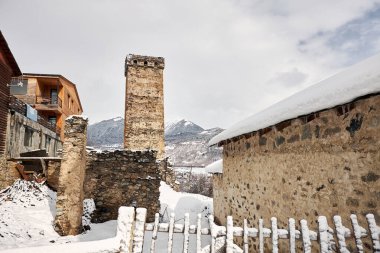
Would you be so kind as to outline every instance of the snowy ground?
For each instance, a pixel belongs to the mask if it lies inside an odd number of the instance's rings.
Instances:
[[[105,245],[115,243],[114,239],[107,239],[115,237],[116,233],[116,221],[109,221],[105,223],[97,224],[90,224],[91,230],[77,236],[71,236],[61,237],[54,230],[52,226],[55,214],[55,205],[56,193],[44,185],[19,180],[13,186],[0,192],[0,250],[5,250],[15,248],[21,248],[19,251],[9,250],[9,252],[25,252],[23,247],[33,247],[47,245],[62,245],[55,248],[54,252],[66,252],[62,244],[89,241],[106,240],[98,242],[104,247]],[[196,224],[196,217],[198,213],[202,213],[202,227],[208,227],[207,218],[212,211],[212,199],[207,197],[195,194],[177,193],[165,184],[161,183],[160,191],[161,211],[164,221],[169,217],[170,213],[174,211],[176,215],[176,223],[183,223],[182,219],[187,211],[190,215],[191,224]],[[161,252],[166,248],[167,238],[167,233],[158,233],[157,252]],[[32,250],[29,248],[27,252],[45,252],[51,251],[51,248],[41,247],[37,247]],[[175,234],[175,249],[181,249],[181,243],[176,238],[180,239],[181,235]],[[151,234],[147,232],[146,237],[145,245],[150,245]],[[208,237],[202,237],[203,245],[208,245]],[[91,211],[91,202],[86,201],[86,209]],[[190,246],[195,242],[195,237],[191,237]],[[149,248],[145,246],[145,251]]]

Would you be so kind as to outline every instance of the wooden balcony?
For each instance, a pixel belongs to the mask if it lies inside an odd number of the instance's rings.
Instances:
[[[18,99],[14,96],[10,96],[9,105],[9,109],[17,112],[25,116],[27,116],[27,108],[26,104],[22,101]],[[56,133],[59,135],[61,132],[61,128],[50,122],[49,121],[49,120],[39,113],[38,112],[37,121],[38,123]]]
[[[62,113],[62,102],[60,98],[55,98],[40,96],[36,96],[36,100],[35,109],[39,111],[52,111],[58,113]]]

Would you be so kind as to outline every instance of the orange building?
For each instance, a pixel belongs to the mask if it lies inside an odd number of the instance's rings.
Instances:
[[[24,84],[19,86],[16,85],[11,87],[11,94],[19,99],[35,108],[38,112],[39,115],[47,119],[51,124],[56,125],[56,130],[60,135],[62,141],[64,134],[64,120],[71,115],[80,115],[83,111],[79,96],[76,87],[76,85],[61,75],[55,74],[46,74],[24,73],[21,82]],[[19,83],[20,80],[14,80]]]

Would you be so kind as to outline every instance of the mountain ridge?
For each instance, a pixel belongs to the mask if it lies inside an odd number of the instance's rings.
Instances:
[[[213,137],[224,130],[218,127],[209,129],[205,129],[191,121],[184,119],[173,122],[165,122],[165,151],[166,155],[170,160],[173,165],[205,166],[221,158],[221,148],[208,146],[208,141]],[[117,117],[105,120],[89,125],[88,130],[88,145],[97,149],[106,150],[120,149],[123,145],[124,125],[124,121],[122,117]]]

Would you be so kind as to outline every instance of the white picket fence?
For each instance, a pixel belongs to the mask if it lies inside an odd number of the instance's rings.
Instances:
[[[144,252],[155,253],[156,249],[157,236],[159,232],[167,233],[167,253],[173,253],[173,233],[183,233],[182,252],[186,253],[189,252],[189,234],[196,234],[196,253],[211,252],[209,253],[223,252],[231,253],[236,252],[249,253],[249,238],[258,238],[258,252],[262,253],[266,251],[264,247],[265,238],[271,238],[271,252],[276,253],[282,251],[296,252],[296,240],[300,240],[302,243],[303,252],[308,253],[312,252],[312,241],[318,241],[320,253],[329,253],[335,250],[344,253],[350,252],[347,247],[346,238],[354,238],[357,252],[364,252],[364,247],[361,239],[369,236],[372,243],[373,252],[380,253],[380,241],[379,239],[380,229],[377,225],[373,214],[367,214],[366,219],[368,223],[368,230],[358,224],[357,216],[353,214],[350,216],[353,232],[342,224],[342,220],[340,216],[333,216],[335,230],[330,227],[325,216],[319,216],[318,221],[318,231],[313,231],[308,228],[308,224],[306,220],[300,220],[301,231],[296,229],[296,221],[292,217],[288,221],[288,229],[280,229],[277,225],[277,218],[271,218],[271,223],[269,228],[264,227],[263,219],[259,219],[258,228],[249,228],[245,218],[243,222],[243,227],[233,227],[233,217],[228,216],[226,226],[219,226],[215,224],[212,215],[209,216],[209,228],[201,228],[201,214],[198,214],[196,225],[190,225],[189,220],[189,214],[185,215],[184,224],[175,224],[175,215],[171,214],[169,223],[159,223],[159,214],[155,214],[155,222],[152,224],[145,224],[146,214],[146,208],[121,207],[119,210],[118,227],[118,233],[117,237],[120,238],[120,252],[129,253],[143,253],[143,248],[145,231],[152,231],[152,236],[149,250],[145,249]],[[211,245],[202,249],[201,242],[201,235],[211,235]],[[243,237],[243,249],[239,251],[233,241],[234,237]],[[279,249],[279,239],[283,239],[288,241],[289,249]],[[216,241],[222,241],[222,245]]]
[[[302,246],[302,252],[309,253],[318,248],[321,253],[339,252],[344,253],[349,253],[345,238],[353,238],[356,246],[355,252],[371,252],[365,249],[362,238],[372,243],[372,252],[373,252],[380,253],[380,229],[377,225],[373,214],[366,214],[367,228],[360,226],[356,215],[352,214],[350,220],[352,231],[343,225],[340,216],[333,216],[335,230],[329,226],[326,217],[322,216],[318,217],[318,231],[311,231],[306,220],[300,220],[300,230],[296,230],[296,221],[290,217],[288,221],[288,229],[278,228],[276,218],[271,218],[270,227],[264,227],[264,219],[259,219],[258,228],[250,228],[245,218],[243,222],[243,227],[233,227],[233,217],[228,216],[226,226],[219,226],[214,223],[213,215],[208,217],[209,228],[201,228],[201,214],[198,214],[196,225],[190,225],[188,213],[185,215],[184,224],[175,224],[175,214],[171,214],[169,223],[159,223],[159,214],[155,214],[155,223],[146,225],[146,208],[120,207],[119,212],[116,237],[102,240],[56,245],[42,246],[35,248],[19,248],[6,250],[1,252],[8,253],[41,252],[100,253],[114,253],[118,252],[127,253],[157,252],[162,253],[156,246],[159,232],[165,234],[167,242],[167,252],[173,252],[173,233],[179,233],[183,234],[180,251],[185,253],[189,252],[206,253],[222,253],[249,252],[249,238],[258,238],[258,252],[288,252],[295,253],[298,249],[295,244],[298,239]],[[196,234],[196,249],[189,249],[190,234]],[[202,248],[201,241],[201,235],[209,235],[211,243]],[[233,242],[234,237],[242,237],[243,249],[238,248]],[[279,240],[286,240],[287,249],[280,248]],[[143,249],[145,239],[150,242],[150,247]],[[147,234],[152,234],[151,240],[144,238]],[[314,248],[311,241],[315,241]],[[269,245],[265,248],[266,243]]]

